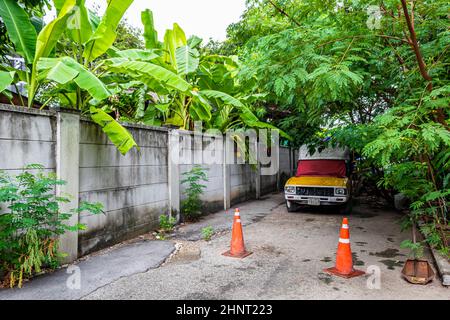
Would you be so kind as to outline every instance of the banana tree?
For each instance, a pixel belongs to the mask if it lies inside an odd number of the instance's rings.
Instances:
[[[26,65],[26,70],[17,70],[20,80],[27,82],[28,100],[28,108],[33,106],[39,89],[43,86],[52,87],[50,98],[45,102],[44,106],[52,101],[75,108],[84,113],[90,113],[93,120],[101,126],[103,130],[117,147],[122,154],[126,154],[130,149],[137,145],[129,132],[105,112],[95,107],[98,102],[107,99],[111,94],[106,85],[102,80],[100,74],[102,62],[101,56],[111,49],[116,37],[116,29],[123,15],[134,0],[107,0],[107,8],[102,18],[96,17],[85,8],[85,0],[54,0],[54,6],[57,12],[57,17],[43,28],[38,34],[26,13],[15,0],[1,0],[0,5],[0,14],[18,54],[23,57]],[[55,56],[55,46],[63,35],[69,37],[74,48],[74,57]],[[3,72],[0,78],[6,84],[9,78],[5,72],[11,72],[10,68],[3,66]]]
[[[175,23],[172,29],[167,30],[162,43],[157,40],[157,34],[153,24],[153,14],[149,9],[141,14],[144,27],[144,35],[146,50],[141,51],[139,57],[134,51],[132,56],[126,52],[116,52],[114,57],[106,61],[107,70],[114,73],[127,75],[130,79],[124,81],[141,82],[149,92],[154,93],[151,98],[151,102],[144,110],[139,107],[139,111],[134,114],[135,120],[150,124],[162,124],[175,126],[184,129],[192,129],[194,121],[202,121],[207,128],[218,128],[223,131],[237,127],[267,127],[271,125],[260,122],[246,103],[238,99],[237,95],[245,96],[237,80],[238,65],[236,58],[201,54],[200,45],[202,40],[195,36],[188,39],[180,26]],[[145,60],[141,54],[146,51],[155,55]]]

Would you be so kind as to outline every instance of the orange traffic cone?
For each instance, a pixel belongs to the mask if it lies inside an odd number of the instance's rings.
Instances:
[[[359,270],[355,270],[353,267],[352,255],[350,246],[349,227],[347,218],[343,218],[342,226],[340,231],[340,235],[337,252],[336,261],[335,267],[324,269],[324,271],[330,274],[346,278],[350,278],[366,274],[364,272]]]
[[[243,233],[239,209],[236,207],[232,229],[232,233],[231,246],[230,250],[222,254],[226,256],[238,258],[243,258],[251,254],[251,252],[246,251],[244,243]]]

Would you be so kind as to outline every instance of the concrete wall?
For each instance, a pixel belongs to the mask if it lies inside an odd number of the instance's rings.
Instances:
[[[125,156],[121,155],[100,128],[88,119],[67,115],[65,110],[40,111],[39,110],[0,105],[0,169],[15,175],[26,165],[36,163],[44,165],[46,171],[63,172],[66,177],[79,176],[78,181],[68,181],[68,190],[76,189],[73,196],[80,201],[99,202],[103,204],[105,213],[100,215],[80,214],[76,219],[87,226],[87,230],[80,232],[74,241],[71,237],[64,238],[65,246],[72,244],[71,259],[122,241],[157,228],[160,214],[173,214],[178,202],[186,197],[182,194],[186,187],[181,184],[183,173],[189,171],[196,162],[207,169],[208,180],[202,200],[204,201],[204,212],[214,212],[276,190],[280,175],[276,174],[271,176],[260,175],[260,169],[258,165],[242,164],[209,164],[200,151],[208,146],[215,138],[205,139],[198,144],[194,139],[186,139],[193,136],[191,132],[136,125],[125,125],[139,145],[140,150],[133,149]],[[280,148],[280,165],[282,173],[288,172],[293,166],[289,148]],[[186,152],[194,150],[193,156],[180,164],[169,163],[169,154]],[[80,154],[76,161],[60,154],[68,149]],[[169,141],[169,133],[181,142],[180,150],[174,149]],[[223,161],[223,140],[215,140],[222,148],[215,155],[221,154],[219,163]],[[78,135],[69,134],[73,128],[77,128]],[[76,144],[77,148],[62,148],[71,144]],[[235,160],[238,153],[235,149]]]
[[[24,166],[32,164],[40,164],[45,167],[44,172],[55,172],[56,168],[55,150],[56,140],[56,117],[54,112],[41,112],[33,110],[20,109],[7,105],[0,104],[0,169],[13,176],[21,173]],[[0,205],[0,214],[4,208]]]
[[[255,187],[255,178],[256,172],[255,168],[248,164],[231,164],[230,176],[231,175],[230,179],[231,183],[230,184],[231,188],[230,193],[231,201],[231,205],[234,205],[238,203],[252,199],[255,199],[256,192]]]
[[[99,126],[89,121],[83,120],[80,127],[80,191],[79,195],[80,201],[98,202],[103,203],[105,215],[98,215],[80,214],[80,222],[87,226],[87,230],[80,233],[79,252],[85,254],[94,250],[146,232],[155,228],[158,224],[159,215],[168,212],[167,142],[167,130],[127,126],[141,150],[133,149],[123,157],[102,131]]]
[[[50,112],[22,109],[18,109],[12,106],[0,104],[0,169],[12,174],[16,174],[22,171],[23,167],[30,164],[40,164],[44,166],[47,171],[56,171],[55,147],[56,141],[56,113]]]
[[[207,182],[202,182],[206,187],[201,198],[203,202],[203,212],[206,213],[214,212],[223,209],[224,200],[223,183],[223,169],[222,164],[210,164],[213,162],[203,158],[204,155],[202,151],[212,142],[209,139],[195,140],[193,133],[180,131],[180,142],[181,146],[180,155],[183,163],[179,165],[180,169],[180,182],[186,177],[185,173],[189,172],[195,165],[197,165],[205,169],[208,180]],[[180,198],[182,202],[186,197],[185,193],[186,184],[180,184]],[[223,148],[217,151],[219,152],[223,152]],[[185,155],[190,155],[189,157],[185,157]]]

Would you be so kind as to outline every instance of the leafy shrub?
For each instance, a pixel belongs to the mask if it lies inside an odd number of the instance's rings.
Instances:
[[[17,284],[21,288],[24,278],[28,278],[41,271],[43,267],[56,268],[59,264],[59,259],[65,255],[58,250],[58,236],[63,234],[67,231],[75,232],[86,228],[83,224],[67,225],[66,222],[74,213],[86,211],[95,214],[102,212],[102,204],[82,202],[78,208],[74,208],[69,212],[60,212],[59,204],[71,201],[66,197],[56,196],[53,189],[58,185],[63,185],[66,181],[58,180],[54,173],[45,174],[41,165],[31,165],[26,167],[22,173],[13,178],[5,172],[0,172],[0,275],[3,275],[3,285],[13,287]],[[38,172],[33,174],[28,169],[34,169]]]
[[[206,227],[201,230],[202,238],[206,241],[210,241],[214,233],[214,230],[212,226],[207,226],[209,227]]]
[[[185,189],[184,193],[187,197],[181,204],[181,211],[186,220],[191,221],[198,220],[201,214],[201,210],[202,202],[200,197],[203,193],[206,186],[200,183],[203,181],[208,181],[205,169],[199,166],[194,166],[190,171],[183,173],[184,179],[180,182],[183,184],[187,184],[187,188]]]
[[[176,218],[174,217],[170,217],[166,215],[161,215],[159,218],[159,224],[160,228],[163,232],[172,231],[176,223]]]

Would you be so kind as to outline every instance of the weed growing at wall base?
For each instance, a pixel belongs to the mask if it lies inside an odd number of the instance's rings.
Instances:
[[[203,193],[206,186],[201,183],[201,181],[208,181],[205,169],[199,166],[194,166],[190,171],[183,173],[184,179],[180,182],[183,184],[188,184],[184,193],[187,197],[181,204],[181,212],[184,218],[189,221],[193,221],[198,220],[201,214],[201,208],[202,202],[200,197]]]
[[[60,212],[59,203],[68,203],[70,198],[56,195],[54,190],[57,185],[62,185],[67,182],[58,179],[54,173],[44,173],[42,165],[28,165],[23,171],[15,177],[0,171],[0,286],[11,287],[17,286],[21,287],[25,278],[29,278],[47,268],[54,269],[58,267],[60,259],[65,255],[59,249],[58,237],[66,232],[74,232],[85,229],[83,224],[68,225],[67,222],[73,214],[85,211],[95,214],[102,213],[102,204],[82,202],[79,207],[66,212]]]

